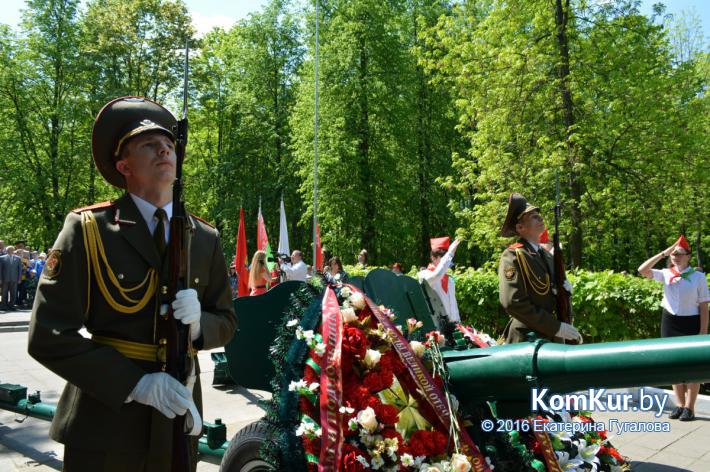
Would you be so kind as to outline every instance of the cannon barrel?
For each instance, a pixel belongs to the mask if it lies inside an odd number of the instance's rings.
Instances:
[[[518,410],[525,405],[530,406],[531,388],[548,388],[551,394],[562,394],[592,388],[615,388],[701,382],[710,380],[710,335],[680,337],[603,343],[583,345],[568,345],[558,344],[539,339],[531,342],[460,351],[443,352],[453,391],[460,400],[467,405],[494,400],[503,404],[516,405]]]

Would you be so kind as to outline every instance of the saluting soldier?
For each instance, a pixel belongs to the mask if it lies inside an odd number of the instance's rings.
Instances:
[[[199,379],[192,390],[164,372],[167,313],[168,262],[164,252],[169,239],[169,224],[172,214],[172,185],[176,175],[175,131],[176,119],[167,109],[145,98],[125,97],[110,101],[97,115],[93,130],[93,157],[99,171],[110,184],[126,191],[122,198],[71,211],[49,255],[37,289],[29,333],[29,354],[68,382],[61,396],[50,431],[51,438],[65,444],[64,465],[66,471],[159,471],[170,469],[172,446],[172,417],[189,413],[195,425],[191,434],[199,434],[201,402]],[[188,219],[192,230],[189,287],[179,291],[172,305],[174,317],[190,327],[196,378],[200,379],[195,351],[223,346],[231,339],[236,326],[226,268],[217,230],[192,214]],[[196,437],[192,442],[192,469],[196,467]],[[85,327],[89,338],[78,332]]]
[[[540,245],[540,237],[546,229],[543,217],[539,214],[539,208],[529,204],[523,196],[514,192],[509,198],[507,214],[500,234],[505,237],[518,237],[518,241],[512,244],[502,253],[499,265],[499,290],[500,302],[511,318],[504,331],[507,344],[526,340],[528,333],[532,331],[540,337],[558,341],[569,340],[582,343],[582,336],[572,325],[560,321],[555,317],[556,305],[556,289],[553,275],[554,265],[553,256]],[[562,289],[572,290],[571,285]]]

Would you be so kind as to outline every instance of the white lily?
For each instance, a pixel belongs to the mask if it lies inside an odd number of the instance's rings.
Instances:
[[[563,451],[555,451],[559,464],[562,470],[568,471],[572,471],[576,472],[578,469],[584,462],[582,459],[574,458],[570,458],[569,452]]]
[[[593,443],[587,446],[585,439],[580,439],[578,445],[578,456],[584,461],[590,464],[597,464],[600,462],[597,455],[601,447],[601,445],[597,443]]]

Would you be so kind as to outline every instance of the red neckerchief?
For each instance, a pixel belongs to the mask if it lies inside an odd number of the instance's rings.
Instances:
[[[448,275],[446,274],[445,273],[441,279],[441,286],[444,292],[444,293],[448,293]],[[436,268],[437,267],[430,263],[428,267],[427,266],[427,270],[431,271],[435,271]]]
[[[692,268],[689,271],[687,267],[682,273],[677,270],[675,266],[672,266],[670,269],[671,273],[673,274],[671,278],[669,283],[674,283],[675,278],[681,278],[690,281],[689,275],[693,272],[694,272]]]

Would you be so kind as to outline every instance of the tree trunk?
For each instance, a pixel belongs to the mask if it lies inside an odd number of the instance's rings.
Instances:
[[[369,259],[376,260],[377,254],[377,248],[374,244],[375,240],[375,200],[372,192],[371,171],[369,160],[370,137],[369,118],[368,81],[368,57],[364,38],[360,38],[359,43],[360,60],[358,67],[358,76],[360,88],[359,93],[360,114],[358,128],[358,150],[360,165],[361,188],[364,193],[364,219],[362,228],[361,247],[368,250]]]
[[[559,57],[558,68],[559,89],[563,113],[563,120],[565,129],[567,149],[567,162],[569,169],[569,180],[571,203],[571,212],[572,231],[569,243],[571,268],[581,267],[583,252],[581,201],[583,191],[579,174],[574,168],[577,161],[577,150],[572,138],[573,128],[575,124],[574,107],[569,81],[570,70],[569,47],[569,39],[567,33],[570,7],[569,0],[565,0],[564,7],[561,0],[556,0],[556,13],[555,17],[557,30],[557,41]]]

